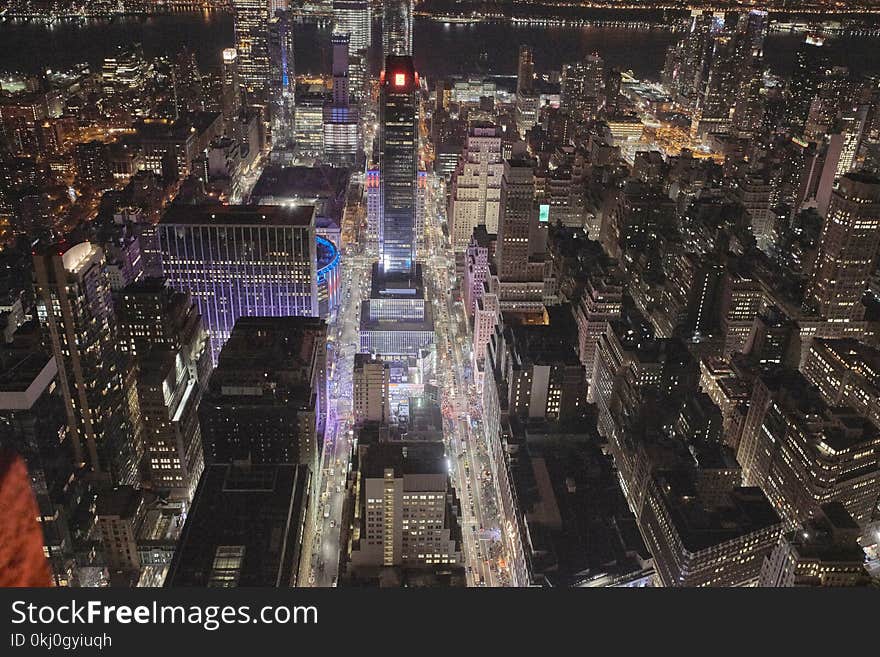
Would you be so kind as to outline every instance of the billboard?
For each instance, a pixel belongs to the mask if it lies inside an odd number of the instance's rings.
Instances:
[[[549,222],[549,212],[550,208],[549,204],[539,204],[539,222],[545,223]]]

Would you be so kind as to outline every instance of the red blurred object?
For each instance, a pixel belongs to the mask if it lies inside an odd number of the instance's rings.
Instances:
[[[42,529],[38,521],[39,511],[31,489],[29,476],[24,462],[18,455],[4,450],[0,455],[0,587],[52,587],[51,573],[44,554]]]

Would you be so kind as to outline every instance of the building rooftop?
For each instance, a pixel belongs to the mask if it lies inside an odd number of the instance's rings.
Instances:
[[[369,445],[361,461],[361,475],[368,478],[383,478],[386,469],[393,469],[396,477],[407,475],[448,475],[448,470],[444,446],[439,442],[384,442],[380,441]]]
[[[302,166],[284,167],[276,165],[270,165],[265,168],[251,192],[250,197],[262,203],[270,199],[276,202],[309,200],[315,202],[319,200],[344,202],[350,178],[350,170],[326,166],[318,166],[312,167]]]
[[[314,221],[315,208],[311,205],[293,206],[265,205],[215,205],[171,205],[162,218],[160,223],[175,225],[246,225],[299,226],[306,227],[312,225]]]
[[[31,408],[36,401],[54,380],[57,373],[57,366],[54,357],[39,350],[32,349],[0,348],[0,410],[26,410]]]
[[[880,387],[880,349],[852,339],[832,340],[817,339],[813,341],[811,349],[815,350],[824,349],[829,351],[843,365],[864,378],[872,385]]]
[[[590,440],[573,436],[551,437],[538,443],[524,440],[516,423],[511,423],[519,445],[511,460],[511,471],[516,492],[528,528],[529,544],[533,547],[530,559],[533,576],[540,581],[557,586],[580,586],[600,577],[616,578],[641,573],[652,558],[637,529],[635,518],[629,510],[610,462]]]
[[[326,326],[320,318],[290,316],[282,317],[243,316],[238,319],[229,338],[221,350],[217,366],[212,373],[209,383],[210,398],[217,394],[256,398],[263,397],[268,401],[282,394],[286,400],[297,399],[308,405],[316,392],[313,388],[318,382],[314,380],[316,366],[326,345]]]
[[[423,271],[420,264],[416,264],[411,274],[386,274],[380,271],[378,262],[372,265],[371,288],[371,298],[375,299],[384,298],[424,299],[424,292]]]
[[[655,482],[685,548],[692,552],[707,549],[729,540],[780,524],[781,520],[764,493],[759,488],[747,487],[734,488],[725,494],[721,503],[709,504],[698,489],[693,472],[666,470],[655,473]]]
[[[282,587],[296,586],[299,566],[301,537],[299,533],[304,521],[310,485],[309,467],[287,464],[271,465],[215,464],[206,467],[188,515],[179,546],[174,556],[165,585],[171,587],[219,587],[242,586]]]
[[[99,492],[96,501],[96,516],[115,516],[124,519],[134,519],[143,501],[143,491],[132,486],[120,486],[113,489]]]
[[[555,308],[548,310],[551,323],[534,325],[522,324],[512,324],[505,326],[504,331],[506,341],[517,366],[555,364],[578,365],[580,361],[576,351],[577,339],[577,329],[569,308],[567,306],[562,309]]]

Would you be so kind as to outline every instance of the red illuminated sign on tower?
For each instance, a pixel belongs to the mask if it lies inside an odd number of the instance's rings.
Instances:
[[[396,87],[402,87],[406,85],[406,73],[395,73],[394,78],[394,83]]]

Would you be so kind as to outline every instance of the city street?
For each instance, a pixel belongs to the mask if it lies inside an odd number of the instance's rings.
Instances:
[[[443,394],[445,442],[451,465],[453,482],[462,506],[462,527],[465,561],[468,567],[468,583],[472,586],[506,586],[511,584],[506,567],[507,548],[504,544],[498,516],[498,492],[489,464],[480,418],[479,398],[474,387],[470,353],[471,341],[461,301],[456,301],[453,291],[461,287],[455,279],[455,260],[453,251],[446,243],[441,226],[445,211],[443,203],[429,202],[426,230],[427,252],[427,279],[434,308],[438,384]]]
[[[370,258],[362,255],[348,254],[341,259],[339,308],[334,319],[328,326],[328,413],[320,475],[314,489],[319,496],[315,530],[312,543],[309,576],[309,584],[318,587],[334,586],[337,580],[340,545],[340,527],[346,495],[345,486],[352,446],[352,374],[354,355],[359,347],[359,321],[360,301],[369,290],[364,281],[369,281]]]

